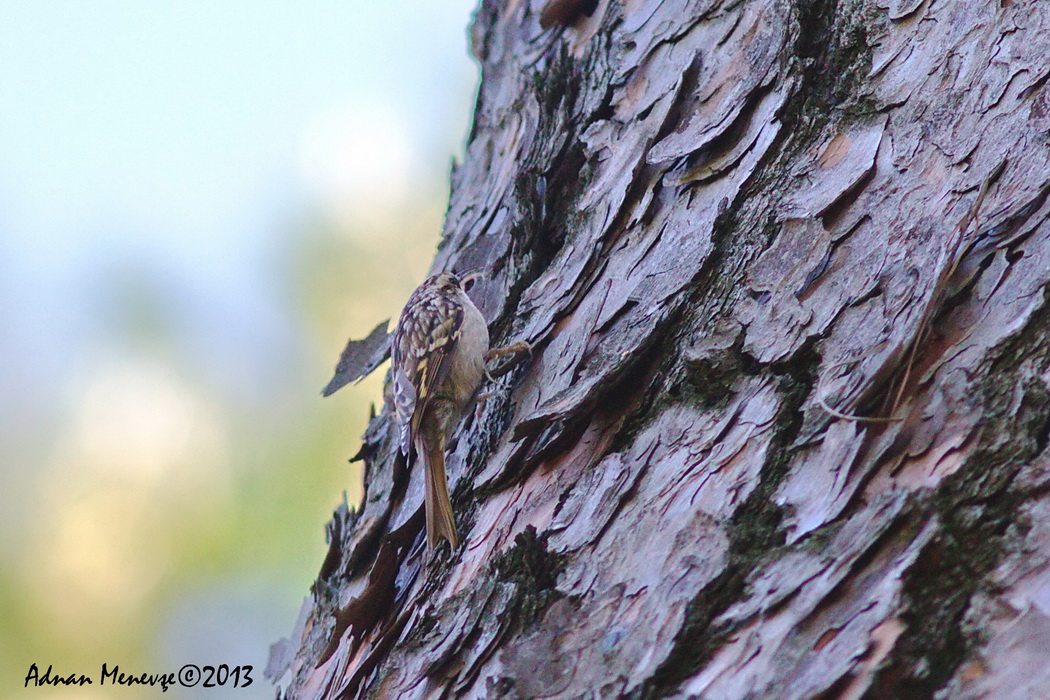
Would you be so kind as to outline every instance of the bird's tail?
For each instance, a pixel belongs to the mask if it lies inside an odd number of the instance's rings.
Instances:
[[[428,548],[433,549],[444,539],[448,540],[454,550],[458,545],[458,538],[448,488],[443,445],[429,445],[427,440],[417,439],[416,443],[417,453],[423,462],[425,477],[425,510]]]

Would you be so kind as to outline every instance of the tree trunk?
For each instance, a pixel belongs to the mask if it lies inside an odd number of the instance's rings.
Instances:
[[[498,344],[527,339],[535,349],[458,430],[447,460],[463,547],[429,556],[422,544],[423,474],[396,460],[391,410],[373,420],[364,438],[366,496],[360,510],[339,510],[330,526],[330,551],[292,640],[275,647],[271,670],[286,697],[1050,698],[1050,312],[1045,304],[1050,276],[1050,4],[1036,0],[616,0],[538,3],[483,0],[470,35],[483,75],[465,162],[454,171],[445,235],[433,268],[490,271],[472,291]]]

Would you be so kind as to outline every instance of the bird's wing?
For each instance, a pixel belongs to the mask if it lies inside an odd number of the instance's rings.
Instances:
[[[457,301],[440,294],[432,294],[410,300],[399,322],[394,341],[394,403],[400,430],[400,444],[402,453],[407,454],[414,434],[418,431],[419,423],[430,399],[447,377],[460,336],[463,319],[463,308]]]

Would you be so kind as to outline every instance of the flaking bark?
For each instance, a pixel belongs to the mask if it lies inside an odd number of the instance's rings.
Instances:
[[[484,0],[471,28],[472,48],[484,71],[465,159],[454,171],[444,237],[432,269],[489,270],[472,292],[499,343],[527,340],[535,351],[458,430],[447,460],[463,548],[429,559],[422,544],[423,475],[400,464],[390,410],[374,418],[364,438],[366,496],[360,510],[339,509],[329,527],[330,550],[292,639],[276,646],[270,669],[285,697],[1050,698],[1050,452],[1050,312],[1046,304],[1050,267],[1050,4],[1036,0],[974,2],[926,0],[631,0],[576,4],[540,26],[541,3]]]

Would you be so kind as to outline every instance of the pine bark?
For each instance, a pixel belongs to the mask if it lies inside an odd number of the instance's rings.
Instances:
[[[560,2],[482,0],[470,33],[483,76],[464,162],[454,170],[444,235],[433,268],[490,272],[472,291],[498,343],[526,340],[535,348],[460,427],[446,460],[463,548],[429,557],[422,543],[423,474],[395,460],[396,434],[389,409],[374,418],[363,440],[366,494],[360,509],[339,509],[329,527],[330,550],[293,636],[275,647],[271,668],[284,697],[1050,698],[1050,311],[1046,305],[1050,272],[1050,4],[1036,0],[615,0]]]

